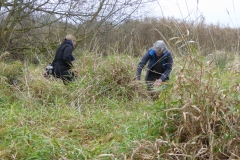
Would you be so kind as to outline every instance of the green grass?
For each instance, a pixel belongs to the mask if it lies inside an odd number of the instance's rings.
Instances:
[[[15,105],[6,106],[1,109],[1,143],[0,147],[1,151],[8,151],[3,156],[6,158],[10,158],[14,155],[19,158],[28,159],[34,158],[41,159],[58,158],[65,157],[70,159],[74,159],[82,155],[88,158],[92,158],[104,153],[125,153],[131,150],[128,146],[133,141],[148,138],[154,139],[154,134],[152,132],[153,123],[158,119],[153,119],[150,114],[150,106],[141,107],[142,104],[127,104],[125,103],[119,104],[106,98],[105,107],[89,106],[81,115],[76,108],[65,106],[27,106],[20,104],[14,103]],[[79,150],[82,150],[81,155]]]
[[[87,54],[77,58],[81,59],[75,62],[75,69],[79,71],[78,79],[72,84],[68,86],[63,85],[61,81],[46,79],[43,76],[44,65],[37,66],[24,65],[21,74],[16,77],[19,82],[15,85],[11,84],[5,77],[11,77],[2,71],[5,76],[1,76],[0,97],[0,159],[124,159],[124,156],[128,159],[144,159],[143,156],[164,159],[174,158],[169,154],[176,154],[174,148],[178,148],[181,154],[194,159],[194,156],[201,158],[197,153],[205,141],[209,140],[207,147],[209,151],[205,154],[218,158],[224,155],[230,158],[237,158],[237,156],[231,156],[231,152],[238,155],[238,151],[228,148],[227,144],[237,147],[234,140],[239,134],[237,122],[239,118],[239,92],[236,88],[239,84],[239,74],[235,74],[232,71],[221,69],[214,65],[207,66],[203,57],[196,55],[175,59],[174,68],[168,88],[159,90],[159,98],[153,101],[146,92],[144,82],[140,86],[140,90],[135,90],[135,77],[137,64],[140,59],[122,55],[115,55],[107,57],[99,57],[92,59],[92,55]],[[184,148],[194,142],[195,146]],[[7,66],[12,64],[1,63],[2,66]],[[200,130],[203,123],[207,125]]]

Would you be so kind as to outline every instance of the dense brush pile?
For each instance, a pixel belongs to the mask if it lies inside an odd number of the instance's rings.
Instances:
[[[125,56],[110,56],[98,64],[98,66],[95,71],[94,74],[97,81],[96,81],[94,90],[102,96],[105,96],[110,98],[117,97],[121,99],[131,99],[134,95],[134,88],[131,84],[131,83],[135,78],[136,74],[132,74],[135,72],[136,68],[136,64],[134,63],[133,62],[131,57]]]

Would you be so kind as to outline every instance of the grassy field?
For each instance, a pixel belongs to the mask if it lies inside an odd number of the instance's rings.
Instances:
[[[136,82],[135,77],[137,64],[141,57],[134,57],[122,54],[113,55],[105,57],[94,53],[82,53],[73,64],[78,72],[78,77],[71,85],[65,86],[61,81],[51,78],[47,79],[42,76],[47,63],[44,62],[37,66],[27,63],[16,62],[8,63],[0,60],[0,159],[105,159],[210,159],[240,159],[240,124],[239,110],[240,106],[240,73],[239,55],[234,53],[218,54],[211,57],[205,57],[194,50],[184,55],[174,55],[174,64],[170,81],[161,88],[156,89],[154,93],[150,93],[145,90],[144,75],[142,75],[142,81]],[[158,98],[152,99],[151,94]],[[139,82],[140,88],[136,87]]]

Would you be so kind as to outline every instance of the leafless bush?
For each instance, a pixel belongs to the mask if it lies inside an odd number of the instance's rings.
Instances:
[[[96,34],[104,33],[113,27],[121,23],[125,19],[131,16],[134,12],[144,1],[129,0],[125,1],[112,1],[100,0],[102,1],[94,0],[91,1],[79,0],[80,1],[72,0],[67,1],[63,0],[56,1],[46,0],[38,1],[40,0],[15,0],[13,1],[2,1],[0,13],[1,18],[0,33],[1,31],[0,42],[1,50],[17,54],[22,53],[28,53],[32,54],[35,53],[39,54],[44,53],[51,53],[51,50],[55,48],[67,33],[73,33],[77,38],[78,42],[82,42],[89,43],[89,37],[92,37]]]

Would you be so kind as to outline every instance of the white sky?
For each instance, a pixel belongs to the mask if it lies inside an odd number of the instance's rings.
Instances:
[[[156,17],[174,17],[178,19],[194,20],[192,21],[194,21],[201,15],[206,18],[204,19],[207,24],[213,23],[211,24],[215,24],[219,23],[222,26],[238,27],[239,29],[240,25],[240,0],[155,0],[158,2],[152,2],[149,6],[144,9],[150,15]]]

